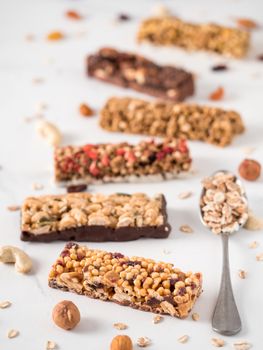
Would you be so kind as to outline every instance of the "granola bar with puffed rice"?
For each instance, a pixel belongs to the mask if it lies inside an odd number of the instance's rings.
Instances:
[[[114,97],[108,100],[100,112],[100,124],[102,128],[111,131],[117,131],[126,133],[145,134],[154,136],[173,137],[183,137],[187,139],[203,141],[209,143],[219,146],[225,146],[231,143],[235,136],[244,132],[244,125],[241,117],[237,112],[229,110],[229,111],[210,106],[204,106],[193,104],[182,104],[160,101],[146,101],[139,99],[126,97],[122,98]]]
[[[143,21],[140,26],[137,37],[140,42],[143,41],[158,45],[171,46],[176,46],[191,50],[202,50],[209,51],[228,56],[238,58],[244,57],[248,51],[250,43],[250,35],[247,31],[236,28],[231,28],[215,24],[195,24],[186,22],[176,17],[168,16],[166,17],[157,17],[149,18]]]
[[[160,314],[167,314],[175,317],[184,318],[188,316],[202,290],[202,277],[201,273],[184,272],[174,267],[171,263],[159,262],[150,259],[139,257],[127,257],[120,253],[113,253],[100,250],[96,250],[73,243],[68,243],[54,264],[50,272],[48,280],[49,286],[56,289],[73,292],[90,297],[106,301],[112,301],[121,305],[128,306],[144,311],[148,311]]]

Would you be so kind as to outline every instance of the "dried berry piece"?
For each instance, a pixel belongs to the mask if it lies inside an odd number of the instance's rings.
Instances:
[[[64,38],[64,34],[62,32],[58,31],[52,31],[54,32],[50,32],[47,36],[47,40],[51,41],[55,41],[60,40]]]
[[[67,187],[67,193],[70,193],[83,192],[87,190],[87,185],[85,184],[80,184],[78,185],[72,185]]]
[[[253,20],[252,20],[248,18],[240,18],[236,20],[237,24],[242,27],[249,30],[255,29],[259,27],[258,23]]]
[[[131,17],[129,15],[122,13],[123,14],[119,14],[117,18],[119,21],[127,21],[131,20]]]
[[[79,20],[83,18],[81,14],[74,10],[70,10],[65,13],[65,14],[67,18],[75,20]]]
[[[88,105],[83,103],[83,104],[80,105],[79,110],[79,111],[81,115],[86,117],[91,116],[95,113],[94,112]]]
[[[263,61],[263,54],[261,54],[257,56],[257,59],[261,61]]]
[[[214,71],[218,72],[219,71],[224,71],[228,70],[228,67],[224,64],[217,64],[219,65],[215,65],[211,67],[211,70]]]
[[[242,178],[248,181],[253,181],[257,180],[260,176],[261,172],[261,167],[260,163],[254,160],[250,159],[245,159],[240,165],[238,171],[239,169],[239,173]]]
[[[209,99],[212,100],[216,101],[221,100],[224,96],[224,89],[221,87],[219,87],[209,95]]]

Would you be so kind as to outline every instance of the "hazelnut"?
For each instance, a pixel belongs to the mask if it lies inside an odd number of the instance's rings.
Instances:
[[[246,159],[244,160],[243,160],[239,167],[239,172],[240,176],[246,180],[250,181],[254,181],[258,179],[260,176],[261,171],[261,167],[260,163],[254,160],[250,159]]]
[[[119,335],[113,338],[111,343],[110,350],[132,350],[133,348],[132,342],[129,336],[125,335]]]
[[[59,302],[54,308],[52,313],[52,317],[55,324],[59,327],[63,329],[68,330],[73,329],[80,321],[80,313],[77,307],[73,302],[66,300]]]

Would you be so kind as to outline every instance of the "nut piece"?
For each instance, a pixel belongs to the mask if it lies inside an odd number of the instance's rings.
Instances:
[[[110,350],[132,350],[133,348],[132,342],[129,336],[125,335],[119,335],[113,338],[110,346]]]
[[[259,242],[255,241],[254,241],[249,244],[249,248],[254,249],[258,247],[259,246]]]
[[[57,348],[55,347],[57,347],[55,342],[51,341],[47,341],[46,348],[46,350],[53,350]]]
[[[245,279],[247,275],[247,272],[245,270],[241,270],[241,268],[238,272],[238,274],[241,279]]]
[[[84,103],[80,105],[79,110],[80,114],[85,117],[88,117],[93,115],[94,113],[92,109],[86,104],[84,104]]]
[[[47,40],[51,41],[55,41],[60,40],[64,38],[64,34],[62,32],[58,31],[52,31],[54,32],[50,32],[47,36]]]
[[[200,315],[198,313],[194,313],[192,314],[192,318],[194,321],[198,321],[200,319]]]
[[[238,341],[233,344],[235,350],[248,350],[250,349],[252,345],[246,341]]]
[[[10,307],[12,305],[11,302],[7,301],[2,301],[4,302],[0,302],[0,309],[4,309]]]
[[[25,252],[18,248],[13,246],[3,246],[1,247],[0,248],[0,262],[7,263],[14,263],[15,265],[16,270],[21,273],[28,273],[32,268],[32,262],[30,258]]]
[[[7,335],[9,339],[10,338],[11,339],[17,337],[19,335],[19,331],[12,329],[10,330],[9,330]]]
[[[189,336],[188,335],[184,335],[178,338],[178,342],[182,343],[186,343],[189,339]]]
[[[47,142],[54,147],[59,145],[61,143],[62,137],[60,130],[52,123],[44,120],[42,120],[37,123],[37,131],[42,138],[46,139]]]
[[[160,323],[160,322],[165,318],[159,315],[157,315],[153,317],[153,323],[156,324]]]
[[[139,347],[146,347],[149,345],[150,345],[151,341],[148,337],[140,337],[139,339],[138,337],[137,344]]]
[[[257,180],[260,176],[261,172],[261,167],[260,163],[254,160],[250,159],[246,159],[242,161],[242,162],[239,166],[239,173],[242,178],[248,181],[253,181]]]
[[[80,313],[77,307],[73,302],[66,300],[64,300],[57,304],[54,308],[52,313],[52,317],[55,324],[59,327],[65,330],[70,330],[74,328],[80,321]]]
[[[212,345],[216,347],[223,347],[225,345],[225,341],[223,339],[219,338],[212,338],[211,341]]]
[[[183,225],[179,227],[179,230],[184,233],[193,233],[193,229],[188,225]]]
[[[114,328],[115,328],[119,330],[124,330],[128,328],[128,326],[126,324],[122,323],[115,323],[113,324]]]

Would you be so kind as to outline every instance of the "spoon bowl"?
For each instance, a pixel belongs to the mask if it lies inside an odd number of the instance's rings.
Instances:
[[[233,234],[233,232],[225,232],[220,232],[222,238],[223,252],[223,263],[220,288],[217,301],[212,318],[212,326],[213,330],[223,335],[231,336],[236,334],[241,331],[242,325],[241,320],[236,304],[234,297],[231,281],[229,265],[229,253],[228,244],[229,236]],[[229,174],[234,176],[234,182],[239,186],[240,190],[240,194],[243,201],[247,210],[247,198],[242,184],[240,180],[235,176],[229,172],[225,170],[220,170],[212,174],[211,177],[213,177],[218,174],[221,173],[225,175]],[[202,202],[207,190],[204,186],[201,191],[199,208],[200,212],[200,217],[202,224],[211,230],[207,223],[204,219],[204,212],[202,209]],[[238,223],[235,228],[235,231],[237,231],[245,224],[247,216],[247,211],[244,216],[244,220]]]

